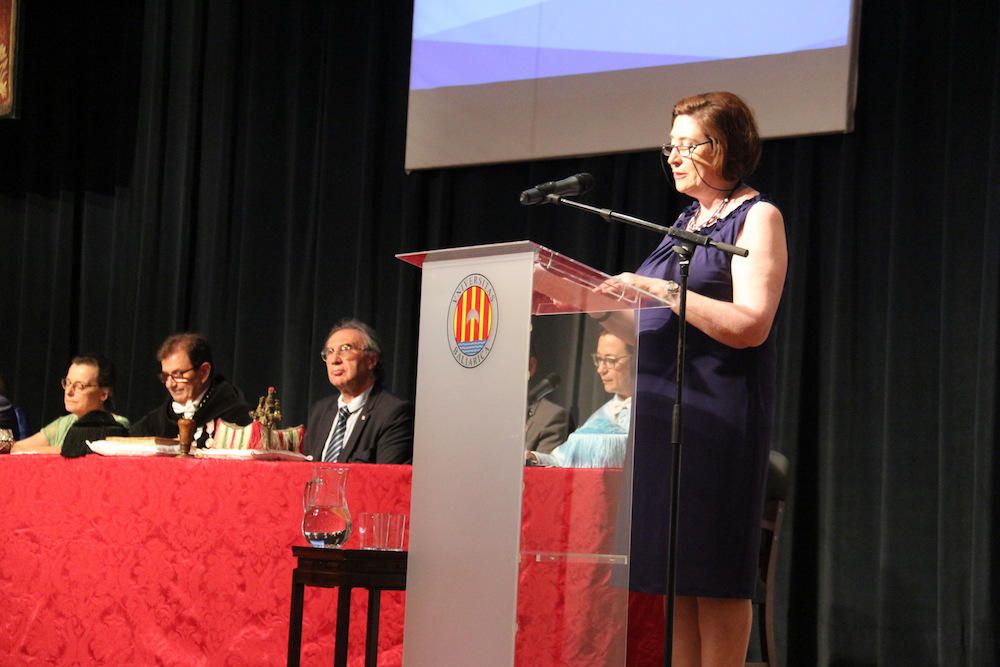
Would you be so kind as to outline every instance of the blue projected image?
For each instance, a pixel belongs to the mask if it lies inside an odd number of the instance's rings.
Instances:
[[[845,46],[849,37],[851,0],[769,0],[749,4],[746,0],[705,0],[698,3],[656,0],[528,0],[415,0],[410,88],[414,90],[581,74],[766,55]]]

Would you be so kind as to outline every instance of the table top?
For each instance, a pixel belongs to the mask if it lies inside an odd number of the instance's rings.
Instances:
[[[360,549],[327,548],[295,545],[291,548],[295,558],[344,563],[359,563],[363,562],[387,564],[396,563],[406,563],[408,554],[404,551]]]
[[[295,545],[291,549],[297,560],[297,566],[293,573],[293,584],[326,587],[340,587],[391,590],[405,590],[408,553],[404,551],[322,548]]]

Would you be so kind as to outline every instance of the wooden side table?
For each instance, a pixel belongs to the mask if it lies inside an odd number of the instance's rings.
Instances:
[[[334,667],[347,667],[351,593],[352,588],[365,588],[368,592],[367,631],[365,654],[365,667],[376,667],[377,662],[380,597],[381,590],[405,590],[407,561],[407,552],[349,549],[327,549],[293,545],[292,550],[298,564],[293,571],[287,666],[298,667],[300,660],[304,591],[305,586],[339,588],[338,594]]]

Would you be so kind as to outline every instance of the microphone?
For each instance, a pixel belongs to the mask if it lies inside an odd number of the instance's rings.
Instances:
[[[594,177],[588,173],[580,173],[558,181],[552,181],[538,185],[522,192],[520,196],[520,203],[525,206],[546,203],[548,195],[571,196],[582,194],[590,190],[594,184]]]
[[[530,405],[545,397],[557,388],[561,382],[561,376],[557,373],[553,372],[532,388],[529,392],[527,402]]]

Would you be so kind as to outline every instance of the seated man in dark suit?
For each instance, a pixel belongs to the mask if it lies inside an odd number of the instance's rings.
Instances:
[[[535,451],[543,453],[549,453],[566,440],[572,428],[570,414],[565,408],[545,398],[559,383],[558,375],[553,374],[537,384],[529,391],[525,429],[525,451]],[[529,355],[529,381],[536,375],[538,361],[533,340]]]
[[[241,391],[220,376],[213,374],[212,353],[206,337],[196,333],[178,333],[167,338],[156,353],[161,367],[160,378],[170,395],[169,399],[132,425],[128,432],[132,436],[152,436],[168,438],[178,438],[178,419],[185,416],[195,422],[194,443],[203,448],[214,430],[215,420],[220,419],[242,426],[250,424],[250,408]]]
[[[333,327],[321,353],[331,385],[338,390],[338,395],[319,400],[310,408],[303,450],[316,461],[378,463],[411,463],[413,448],[413,406],[381,388],[380,344],[374,331],[366,324],[357,320],[345,320]]]

